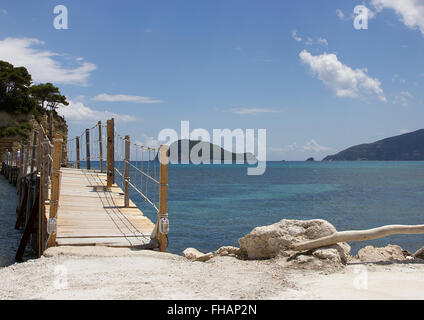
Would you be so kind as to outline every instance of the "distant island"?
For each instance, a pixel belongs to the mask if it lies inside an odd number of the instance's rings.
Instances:
[[[424,160],[424,128],[416,131],[387,138],[371,143],[357,145],[346,149],[334,155],[330,155],[324,158],[323,161],[364,160],[398,161],[417,160]]]
[[[309,161],[314,161],[316,160],[312,157],[309,158],[305,160],[311,162]]]
[[[198,155],[198,160],[200,161],[213,163],[213,161],[220,161],[224,162],[224,159],[235,163],[237,159],[246,162],[253,164],[257,162],[256,157],[251,153],[235,153],[226,150],[215,144],[209,142],[205,142],[200,140],[191,140],[183,139],[172,143],[169,148],[168,153],[169,158],[172,163],[182,163],[186,162],[193,163],[192,158],[188,159],[182,152],[182,147],[184,143],[188,143],[189,154],[193,152]],[[178,154],[172,151],[178,146]],[[209,156],[206,152],[203,156],[203,150],[209,150]]]

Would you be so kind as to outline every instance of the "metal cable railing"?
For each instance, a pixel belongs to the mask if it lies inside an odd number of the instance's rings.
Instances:
[[[124,137],[115,130],[115,172],[121,177],[120,181],[124,187],[124,183],[128,183],[133,190],[142,197],[143,200],[151,205],[155,209],[158,214],[159,211],[159,188],[160,184],[159,179],[159,165],[158,156],[159,148],[146,146],[139,143],[134,143],[130,142],[129,137]],[[127,166],[127,178],[125,172],[126,168]]]
[[[125,197],[124,200],[124,206],[129,208],[130,204],[129,194],[131,189],[133,195],[137,195],[155,211],[158,216],[158,221],[164,219],[163,225],[165,226],[162,231],[165,235],[167,231],[167,183],[168,146],[147,146],[138,142],[131,142],[130,137],[121,135],[114,127],[114,120],[107,120],[107,125],[103,125],[100,121],[90,128],[85,129],[81,134],[73,139],[69,140],[68,146],[68,150],[75,150],[75,154],[68,151],[69,162],[71,166],[78,168],[84,164],[86,169],[90,170],[97,169],[107,174],[107,186],[110,187],[115,183],[123,189]],[[95,167],[98,165],[92,161],[99,161],[101,168]],[[167,159],[162,162],[162,158]]]

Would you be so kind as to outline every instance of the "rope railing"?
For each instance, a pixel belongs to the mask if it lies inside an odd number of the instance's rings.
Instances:
[[[49,122],[46,114],[43,117],[41,123],[35,126],[31,135],[27,141],[21,141],[19,149],[11,150],[6,150],[2,165],[2,173],[7,170],[9,181],[17,186],[19,201],[16,228],[25,227],[19,248],[15,258],[19,261],[21,259],[31,234],[33,234],[36,226],[37,234],[37,248],[39,257],[43,253],[46,248],[55,244],[56,229],[57,225],[56,217],[58,206],[60,187],[60,170],[62,154],[62,144],[63,140],[60,134],[53,135],[52,114],[49,114]],[[46,207],[49,206],[48,217]]]
[[[84,165],[87,170],[100,169],[100,172],[106,172],[107,187],[111,188],[114,184],[119,185],[124,190],[124,207],[130,207],[130,189],[156,212],[158,218],[152,238],[158,239],[161,251],[165,251],[167,243],[166,235],[169,228],[169,223],[167,217],[167,186],[168,151],[167,146],[147,146],[137,142],[131,142],[130,137],[121,135],[114,127],[114,120],[110,119],[105,126],[101,121],[91,127],[86,129],[78,136],[68,141],[68,166],[79,168]]]

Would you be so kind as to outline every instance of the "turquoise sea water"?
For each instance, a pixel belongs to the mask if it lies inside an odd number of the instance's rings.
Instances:
[[[14,259],[16,251],[19,245],[20,238],[22,234],[21,232],[14,229],[16,218],[16,209],[17,201],[16,188],[8,183],[4,176],[0,175],[0,251],[0,267],[14,263]]]
[[[222,166],[170,165],[169,170],[169,184],[168,207],[170,223],[169,252],[180,253],[187,247],[194,247],[204,252],[213,251],[223,245],[238,245],[238,238],[250,232],[254,227],[274,223],[282,219],[326,219],[339,230],[367,229],[388,224],[424,224],[424,162],[268,162],[265,174],[261,176],[248,176],[246,167],[242,165],[226,165]],[[413,252],[424,245],[424,235],[400,235],[364,242],[351,242],[354,254],[360,248],[368,244],[382,246],[392,242]],[[143,209],[143,202],[134,198],[135,202]],[[144,209],[147,215],[153,216]]]
[[[265,174],[261,176],[248,176],[246,165],[169,165],[169,183],[168,208],[170,224],[169,245],[168,251],[180,254],[186,247],[194,247],[204,252],[213,251],[223,245],[238,245],[238,238],[250,232],[254,227],[274,223],[282,219],[326,219],[339,230],[367,229],[388,224],[424,224],[424,162],[268,162]],[[16,233],[7,221],[15,219],[15,197],[12,187],[3,188],[2,181],[0,216],[0,255],[6,256],[13,246],[13,252],[8,257],[13,257],[16,249],[14,240],[7,240],[4,234]],[[370,241],[350,243],[354,252],[368,244],[382,246],[392,242],[413,252],[424,245],[424,235],[399,235]],[[133,192],[131,198],[149,218],[154,219],[155,214],[139,195]]]

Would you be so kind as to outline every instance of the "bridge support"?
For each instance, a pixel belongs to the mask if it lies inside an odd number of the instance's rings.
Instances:
[[[127,209],[129,206],[129,183],[130,177],[129,173],[130,159],[130,138],[127,134],[127,136],[125,136],[125,151],[124,172],[123,182],[124,186],[124,205]]]
[[[98,126],[99,146],[99,154],[100,168],[100,172],[102,173],[104,172],[103,163],[103,148],[102,131],[102,126],[101,121],[98,121]]]
[[[80,169],[80,141],[78,135],[76,138],[76,163],[77,169]]]
[[[114,182],[114,119],[112,118],[111,120],[107,120],[107,186],[108,188],[112,187],[112,186]]]
[[[90,156],[90,130],[88,129],[87,128],[85,133],[86,137],[86,166],[89,171],[91,169]]]
[[[162,145],[159,150],[159,154],[158,158],[160,163],[159,180],[159,212],[157,224],[158,228],[157,229],[157,239],[159,243],[159,248],[161,252],[166,252],[167,244],[167,235],[161,232],[161,227],[160,229],[161,222],[161,218],[167,218],[168,214],[167,209],[167,204],[168,182],[168,148],[166,145]]]
[[[51,223],[53,218],[56,220],[57,215],[59,198],[60,176],[60,168],[61,160],[62,144],[63,140],[61,134],[56,134],[54,141],[52,170],[51,187],[50,207],[49,214],[49,223]],[[56,231],[50,231],[48,241],[47,247],[56,246]]]

